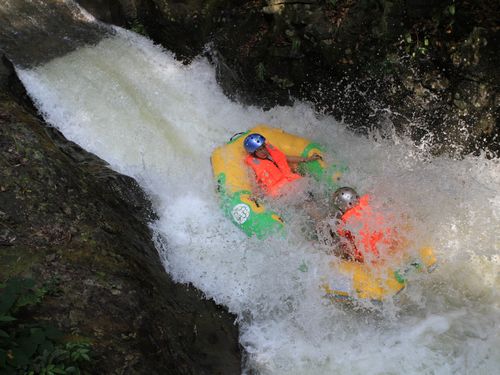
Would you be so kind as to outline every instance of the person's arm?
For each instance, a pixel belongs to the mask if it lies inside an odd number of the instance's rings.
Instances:
[[[286,156],[287,161],[291,169],[294,173],[298,173],[299,169],[299,164],[301,163],[308,162],[320,159],[322,159],[322,157],[321,156],[317,154],[313,154],[311,157],[305,158],[297,156]]]
[[[288,163],[296,164],[306,162],[314,161],[323,158],[318,154],[313,154],[312,156],[305,158],[298,156],[288,156],[287,154],[286,158]]]

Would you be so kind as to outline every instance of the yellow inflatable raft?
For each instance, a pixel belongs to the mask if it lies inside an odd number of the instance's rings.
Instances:
[[[259,125],[232,138],[227,144],[216,149],[210,157],[222,208],[228,218],[249,236],[256,236],[262,239],[284,228],[284,223],[279,214],[270,210],[250,198],[255,187],[253,176],[244,162],[246,154],[243,144],[246,135],[253,133],[260,133],[271,143],[290,156],[309,157],[315,153],[323,156],[323,149],[320,145],[309,140],[266,125]],[[327,298],[334,300],[367,299],[380,301],[397,293],[405,287],[407,273],[413,270],[431,270],[436,262],[432,249],[427,247],[420,249],[417,259],[407,259],[401,267],[388,267],[381,264],[376,265],[335,259],[331,264],[332,272],[322,280],[321,286]],[[322,160],[306,163],[303,173],[312,175],[319,183],[323,183],[333,190],[339,187],[339,179],[347,168],[342,163],[336,162],[328,165]]]
[[[388,266],[382,262],[378,264],[361,263],[353,261],[340,260],[336,259],[330,262],[330,266],[332,270],[330,274],[322,278],[321,287],[325,293],[325,297],[335,301],[346,301],[358,299],[377,301],[382,301],[397,294],[405,287],[409,272],[432,272],[436,265],[436,259],[432,247],[422,247],[416,256],[412,257],[408,256],[402,264],[396,267],[393,265]]]
[[[222,207],[226,215],[249,236],[255,235],[260,238],[264,238],[283,227],[283,222],[279,214],[268,210],[265,206],[250,199],[252,191],[255,187],[252,176],[244,162],[246,154],[243,144],[246,135],[253,133],[262,134],[268,141],[288,155],[293,156],[308,157],[314,154],[323,155],[323,148],[318,144],[304,138],[287,133],[282,130],[264,125],[259,125],[233,138],[225,145],[216,149],[213,153],[211,159],[212,166]],[[301,173],[312,175],[319,182],[325,184],[333,189],[337,189],[340,178],[346,167],[339,163],[328,165],[321,160],[306,163]]]

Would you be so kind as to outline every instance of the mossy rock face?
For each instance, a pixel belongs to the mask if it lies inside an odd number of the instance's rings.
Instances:
[[[22,95],[12,94],[23,89],[9,65],[0,64],[0,282],[12,276],[33,277],[39,284],[49,285],[51,290],[35,314],[36,319],[56,326],[69,335],[88,340],[94,349],[93,373],[104,374],[214,374],[239,374],[241,357],[235,318],[224,309],[207,300],[193,287],[174,283],[164,271],[152,240],[148,223],[155,215],[147,198],[135,181],[110,170],[105,163],[64,138],[58,131],[45,125],[35,113],[29,101]]]
[[[136,17],[150,37],[175,53],[181,59],[188,61],[203,52],[216,64],[218,80],[228,95],[243,102],[268,107],[292,102],[292,97],[312,101],[318,110],[344,120],[354,131],[363,132],[376,127],[383,131],[389,121],[400,134],[409,135],[417,144],[426,141],[432,152],[460,155],[488,150],[494,155],[500,152],[499,96],[498,89],[500,85],[499,33],[496,17],[500,10],[500,3],[483,0],[472,2],[433,2],[417,0],[322,0],[300,1],[251,0],[245,1],[221,0],[206,1],[130,0],[136,12]]]

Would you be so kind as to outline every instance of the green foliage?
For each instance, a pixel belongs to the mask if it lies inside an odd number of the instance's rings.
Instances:
[[[130,25],[130,30],[142,35],[147,36],[147,33],[145,27],[139,20],[135,19],[134,19]]]
[[[16,314],[22,307],[32,306],[38,304],[46,293],[46,288],[35,288],[35,283],[32,279],[12,278],[5,283],[0,285],[0,321],[4,321],[3,318],[7,317],[9,313]]]
[[[453,0],[452,4],[446,6],[443,11],[442,13],[445,17],[441,17],[447,34],[451,34],[453,32],[453,28],[455,23],[455,16],[457,8],[456,7],[455,1]]]
[[[292,41],[292,49],[291,47],[292,53],[294,53],[295,54],[299,52],[301,45],[301,40],[297,38],[294,38]]]
[[[271,79],[280,89],[285,90],[290,88],[294,86],[294,83],[287,78],[283,78],[279,77],[276,75],[275,75],[271,77]]]
[[[29,279],[13,278],[0,285],[0,374],[28,374],[32,375],[39,374],[47,375],[68,374],[84,374],[79,365],[90,361],[90,346],[86,343],[61,343],[62,333],[56,328],[35,323],[27,318],[30,310],[40,303],[48,291],[46,287],[36,288],[34,280]]]
[[[427,56],[429,52],[430,44],[429,37],[425,36],[422,40],[418,37],[418,33],[415,34],[415,38],[413,38],[412,33],[408,32],[403,36],[403,43],[405,52],[414,58],[419,57]]]
[[[260,81],[264,81],[266,71],[265,66],[261,61],[255,68],[256,72],[257,79]]]
[[[80,365],[90,361],[90,345],[86,343],[67,343],[63,346],[57,346],[51,351],[45,351],[36,357],[35,357],[28,370],[27,374],[32,375],[38,374],[49,375],[54,375],[59,374],[66,375],[75,374],[77,375],[86,373],[81,370]]]
[[[454,3],[450,5],[446,8],[446,11],[452,16],[454,16],[456,11],[456,8]]]

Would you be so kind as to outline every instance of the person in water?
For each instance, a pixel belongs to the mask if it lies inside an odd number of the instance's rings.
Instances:
[[[383,215],[372,207],[369,195],[359,196],[355,190],[349,187],[343,187],[338,189],[333,193],[331,201],[335,209],[334,214],[323,220],[319,221],[317,228],[318,238],[332,249],[334,254],[343,258],[363,262],[369,259],[374,260],[378,259],[383,251],[397,249],[401,241],[396,230],[388,225]]]
[[[311,157],[305,158],[285,155],[282,151],[267,142],[264,136],[260,134],[254,133],[247,136],[244,141],[244,147],[248,154],[244,162],[250,166],[255,174],[256,179],[265,194],[269,196],[275,197],[284,193],[283,188],[293,181],[303,177],[296,173],[299,164],[320,159],[320,155],[314,153]]]

